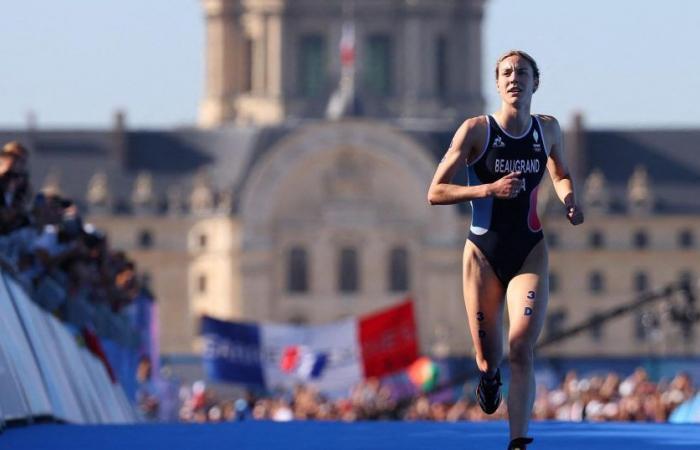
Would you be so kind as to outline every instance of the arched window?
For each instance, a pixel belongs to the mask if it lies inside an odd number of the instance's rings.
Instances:
[[[604,247],[605,243],[605,239],[603,233],[598,230],[593,230],[589,235],[589,245],[591,248],[598,249]]]
[[[409,265],[409,257],[407,249],[402,247],[395,247],[390,251],[389,266],[389,290],[392,292],[404,292],[410,290]]]
[[[207,234],[203,233],[200,233],[197,238],[198,244],[198,248],[202,250],[206,249],[208,244],[208,238]]]
[[[685,249],[689,249],[693,247],[695,242],[693,231],[689,229],[684,229],[679,232],[678,239],[678,243],[680,248]]]
[[[153,236],[150,230],[144,229],[139,232],[138,239],[138,247],[142,249],[150,249],[153,245],[153,240],[154,242]]]
[[[350,247],[345,247],[340,250],[339,256],[338,275],[338,288],[341,293],[356,293],[359,289],[359,281],[358,254],[357,249]]]
[[[207,291],[207,276],[204,274],[200,274],[197,278],[197,293],[200,294],[205,294]]]
[[[602,273],[598,271],[594,271],[589,274],[589,290],[591,294],[597,295],[603,293],[605,289],[605,279]]]
[[[307,251],[303,248],[298,246],[290,249],[288,254],[287,263],[287,290],[291,293],[304,293],[309,291],[309,277],[308,258]]]
[[[633,285],[634,291],[638,293],[646,291],[648,288],[648,277],[646,273],[639,271],[634,274],[633,281]]]
[[[639,230],[634,233],[633,239],[633,244],[635,248],[639,249],[643,249],[648,247],[649,241],[648,234],[643,230]]]

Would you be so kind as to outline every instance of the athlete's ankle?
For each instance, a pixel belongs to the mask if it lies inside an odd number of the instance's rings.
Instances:
[[[485,381],[491,383],[492,383],[498,380],[499,376],[499,370],[500,369],[496,368],[485,372],[481,372],[481,378]]]

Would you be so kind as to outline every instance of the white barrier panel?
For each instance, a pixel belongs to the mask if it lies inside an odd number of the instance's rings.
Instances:
[[[5,420],[23,419],[33,416],[48,416],[74,423],[133,423],[139,420],[120,383],[112,383],[104,364],[87,349],[79,346],[72,332],[56,318],[36,305],[20,285],[10,276],[2,272],[0,276],[0,428]]]
[[[91,377],[101,395],[101,399],[106,411],[109,414],[108,423],[126,423],[129,421],[124,416],[114,395],[113,384],[102,362],[90,354],[83,354],[83,360],[88,373]]]
[[[1,345],[0,346],[0,426],[4,421],[9,420],[23,419],[31,415],[25,400],[22,388],[17,379],[17,375],[14,369],[6,357]],[[3,322],[0,320],[0,337],[10,333],[3,326]],[[0,298],[0,301],[9,301],[4,298]]]
[[[96,377],[100,376],[93,373],[95,370],[91,362],[96,361],[99,365],[103,367],[103,363],[88,350],[84,348],[79,351],[78,356],[81,361],[81,365],[84,369],[85,383],[91,385],[91,390],[96,397],[97,407],[99,414],[101,423],[112,423],[112,414],[110,411],[110,407],[105,400],[105,396],[102,384],[96,381]],[[106,370],[104,372],[107,377],[108,377]]]
[[[128,423],[132,423],[140,421],[134,408],[128,399],[121,384],[113,385],[117,399],[118,400],[124,415]]]
[[[41,372],[20,320],[13,305],[13,300],[6,288],[9,277],[2,272],[0,286],[0,322],[3,333],[0,343],[9,363],[17,375],[16,379],[21,386],[21,393],[26,402],[27,416],[53,416],[55,412],[42,379]]]
[[[30,344],[34,350],[53,407],[54,417],[73,423],[81,424],[86,422],[80,403],[70,382],[69,375],[64,368],[48,328],[45,317],[47,313],[39,309],[29,298],[22,288],[13,280],[5,276],[6,285],[15,302],[20,319],[26,328]]]
[[[71,333],[62,323],[48,315],[48,323],[55,342],[69,377],[75,387],[75,393],[79,400],[83,408],[85,415],[85,419],[87,423],[106,423],[106,415],[102,412],[100,395],[96,390],[87,372],[80,354],[80,350],[77,346],[75,339]]]

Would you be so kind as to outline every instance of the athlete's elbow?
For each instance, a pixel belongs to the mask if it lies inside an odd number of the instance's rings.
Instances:
[[[436,197],[430,192],[429,191],[427,198],[427,200],[430,205],[434,205],[438,204],[437,201]]]
[[[429,204],[432,205],[438,205],[442,203],[441,201],[441,197],[437,189],[435,189],[431,187],[428,192],[427,199]]]

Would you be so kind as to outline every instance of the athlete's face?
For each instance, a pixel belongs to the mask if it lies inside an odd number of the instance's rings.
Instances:
[[[537,83],[534,77],[534,72],[532,67],[528,60],[517,55],[513,55],[501,61],[498,67],[497,87],[502,100],[509,104],[529,103],[532,95],[537,87]]]

